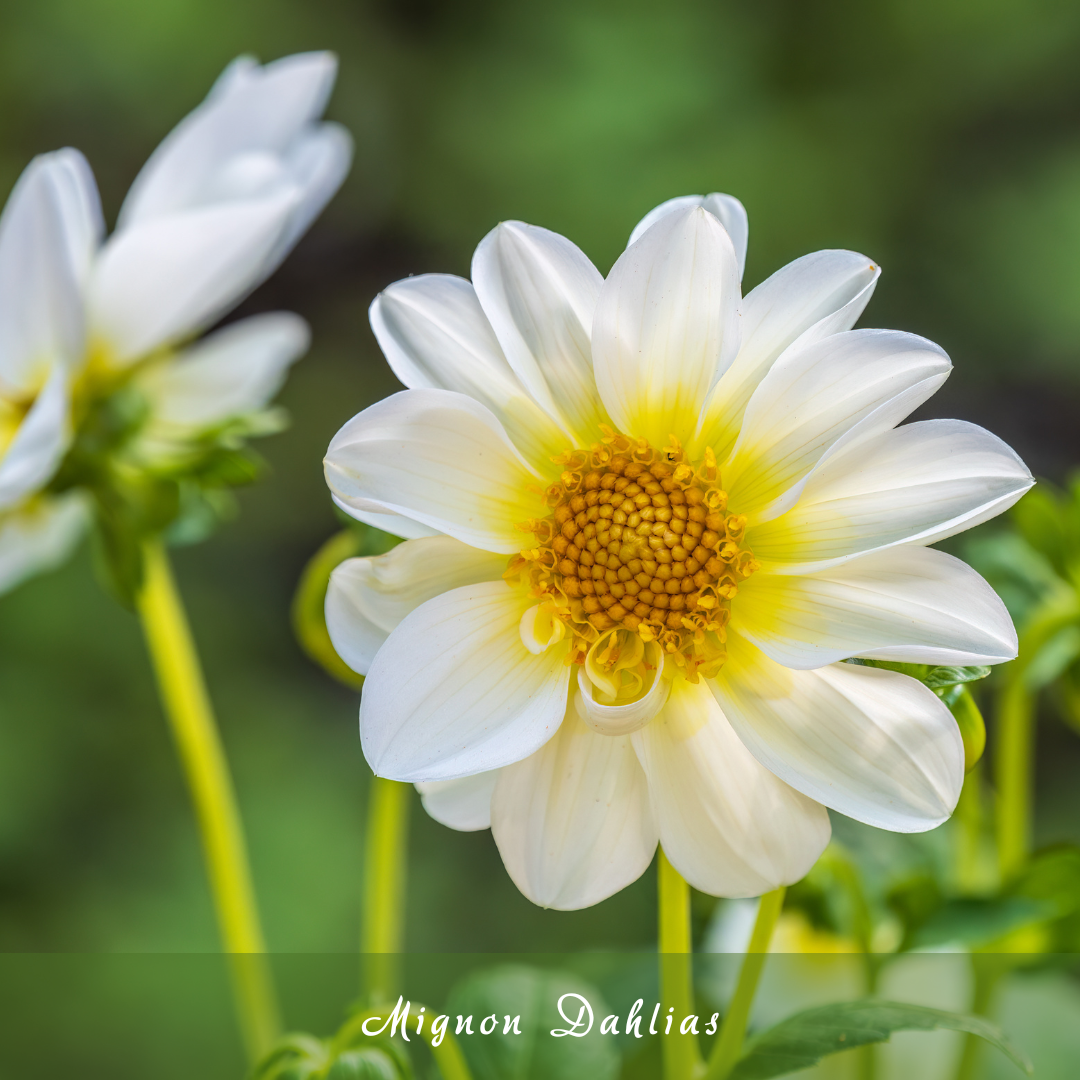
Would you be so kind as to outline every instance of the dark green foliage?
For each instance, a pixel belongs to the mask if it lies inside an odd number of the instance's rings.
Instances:
[[[929,1031],[943,1029],[972,1033],[996,1046],[1022,1071],[1031,1076],[1033,1070],[1026,1056],[1009,1042],[998,1028],[984,1019],[914,1005],[888,1002],[862,1001],[835,1004],[808,1010],[785,1020],[754,1038],[731,1074],[731,1080],[767,1080],[812,1066],[828,1055],[887,1040],[896,1031]]]
[[[619,1070],[619,1056],[613,1036],[600,1034],[599,1027],[608,1009],[596,988],[570,973],[508,965],[477,973],[456,986],[447,1004],[448,1014],[474,1015],[472,1036],[461,1035],[459,1042],[476,1080],[614,1080]],[[590,1033],[582,1037],[569,1036],[554,1038],[547,1033],[553,1029],[564,1029],[568,1026],[555,1007],[561,995],[573,993],[583,995],[593,1007],[594,1021]],[[494,1014],[499,1019],[495,1034],[476,1035],[481,1019]],[[521,1014],[521,1035],[504,1034],[505,1018]],[[581,1006],[577,999],[568,999],[563,1009],[573,1022]]]

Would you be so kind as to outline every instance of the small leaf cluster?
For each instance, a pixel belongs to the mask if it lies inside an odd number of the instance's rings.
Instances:
[[[291,1034],[283,1037],[252,1072],[250,1080],[413,1080],[415,1074],[405,1050],[389,1039],[365,1038],[364,1045],[339,1047],[336,1040],[321,1040],[307,1034]]]
[[[245,438],[281,429],[284,415],[275,409],[249,418],[241,418],[191,435],[172,454],[160,457],[146,455],[140,441],[149,419],[150,403],[135,384],[127,382],[92,400],[79,420],[73,443],[48,490],[56,495],[80,489],[88,495],[93,509],[95,559],[99,575],[111,594],[130,607],[142,581],[142,550],[145,540],[162,535],[172,543],[189,544],[203,540],[237,511],[232,489],[253,483],[266,471],[263,459],[245,445]]]

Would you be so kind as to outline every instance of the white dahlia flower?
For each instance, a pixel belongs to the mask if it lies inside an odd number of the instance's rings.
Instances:
[[[70,484],[62,498],[44,493],[86,417],[119,391],[135,390],[147,411],[129,453],[132,463],[174,467],[205,433],[262,411],[308,343],[307,326],[296,316],[282,313],[247,318],[188,348],[187,342],[218,320],[272,272],[345,178],[351,158],[351,139],[339,125],[318,122],[334,82],[337,61],[328,53],[289,56],[262,67],[243,57],[228,67],[204,102],[176,127],[149,158],[123,203],[116,230],[107,239],[92,171],[78,151],[67,149],[35,159],[20,178],[0,219],[0,590],[63,557],[85,524],[84,499]]]
[[[499,224],[475,251],[470,281],[440,274],[409,278],[388,288],[371,306],[373,329],[395,374],[409,387],[360,413],[337,433],[325,458],[327,482],[347,512],[410,539],[382,557],[349,560],[334,572],[327,598],[327,624],[342,658],[366,677],[360,717],[364,753],[377,775],[418,783],[431,816],[459,830],[491,827],[507,869],[522,893],[541,905],[569,909],[594,904],[638,878],[659,843],[686,880],[709,894],[750,897],[802,878],[829,840],[828,808],[897,832],[932,829],[952,813],[964,778],[964,750],[955,720],[938,696],[914,679],[883,668],[842,663],[852,657],[944,664],[995,664],[1016,655],[1016,635],[1001,601],[974,570],[928,545],[1001,513],[1033,483],[1017,455],[983,428],[955,420],[898,424],[944,382],[951,362],[936,344],[904,332],[852,329],[880,274],[870,259],[848,251],[821,251],[787,265],[742,298],[740,280],[748,226],[737,199],[716,195],[672,200],[647,216],[606,280],[572,242],[519,221]]]

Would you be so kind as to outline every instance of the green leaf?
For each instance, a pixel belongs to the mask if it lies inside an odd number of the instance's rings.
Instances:
[[[808,1010],[791,1017],[754,1038],[731,1074],[731,1080],[766,1080],[812,1066],[828,1055],[866,1045],[887,1041],[895,1031],[928,1031],[945,1029],[971,1033],[993,1044],[1027,1075],[1033,1074],[1032,1066],[1026,1055],[1011,1044],[997,1027],[984,1019],[908,1004],[872,1001],[860,1001],[835,1004]]]
[[[943,689],[984,679],[991,674],[991,668],[987,666],[969,666],[963,667],[942,666],[932,668],[922,681],[931,689]]]
[[[1048,560],[1059,574],[1065,577],[1069,550],[1067,496],[1059,492],[1050,484],[1043,482],[1031,490],[1013,507],[1011,515],[1025,541]]]
[[[1023,676],[1025,682],[1032,691],[1041,689],[1058,679],[1080,656],[1080,627],[1072,624],[1064,627],[1046,641],[1026,666]]]
[[[599,1034],[600,1025],[608,1010],[597,989],[573,974],[515,966],[504,966],[480,972],[468,977],[452,991],[446,1010],[452,1017],[450,1031],[454,1030],[457,1015],[473,1015],[472,1035],[462,1034],[457,1038],[476,1080],[614,1080],[620,1070],[620,1057],[612,1036]],[[552,1037],[549,1032],[555,1029],[565,1030],[568,1024],[557,1010],[557,1002],[566,994],[579,994],[589,1002],[595,1016],[591,1031],[583,1036]],[[522,1016],[521,1035],[504,1034],[505,1016]],[[575,998],[567,998],[562,1008],[571,1021],[577,1017],[582,1002]],[[493,1034],[478,1034],[481,1020],[495,1014],[499,1022]]]
[[[1038,852],[1030,861],[1021,875],[1013,884],[1010,893],[1019,898],[1028,898],[1046,903],[1051,909],[1051,917],[1061,918],[1080,910],[1080,848],[1071,844],[1063,844]]]
[[[1029,897],[1012,896],[1000,898],[951,900],[937,911],[913,934],[910,944],[912,948],[928,948],[949,944],[958,944],[974,947],[987,945],[1013,931],[1045,920],[1055,912],[1050,904]]]

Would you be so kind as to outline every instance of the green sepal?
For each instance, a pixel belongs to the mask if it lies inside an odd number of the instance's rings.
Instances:
[[[927,687],[936,690],[942,690],[984,679],[990,675],[992,669],[988,666],[940,666],[932,668],[922,680]]]
[[[971,1033],[994,1045],[1028,1076],[1032,1075],[1033,1067],[1025,1054],[1011,1043],[997,1027],[981,1017],[968,1016],[920,1006],[871,1000],[835,1004],[807,1010],[797,1014],[755,1037],[730,1074],[731,1080],[767,1080],[813,1066],[831,1054],[886,1041],[896,1031],[929,1031],[943,1029]]]

